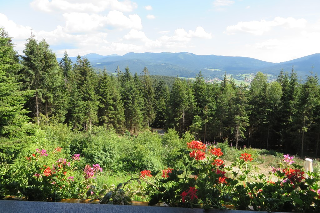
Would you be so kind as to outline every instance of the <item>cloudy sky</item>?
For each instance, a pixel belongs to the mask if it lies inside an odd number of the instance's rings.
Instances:
[[[39,41],[45,39],[59,58],[66,50],[70,56],[84,55],[90,53],[105,55],[117,54],[121,55],[131,52],[188,52],[200,55],[221,55],[250,57],[271,62],[281,62],[320,52],[320,0],[152,0],[22,0],[0,0],[0,27],[4,27],[12,38],[16,49],[21,55],[27,38],[33,33]]]

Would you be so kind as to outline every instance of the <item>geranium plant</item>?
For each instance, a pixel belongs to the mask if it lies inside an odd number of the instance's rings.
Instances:
[[[15,181],[17,184],[17,195],[23,196],[29,200],[57,201],[63,198],[83,198],[93,194],[94,184],[93,180],[96,174],[102,170],[98,164],[91,166],[87,165],[84,169],[79,168],[80,155],[76,154],[68,160],[63,152],[62,148],[58,147],[50,152],[44,149],[36,149],[36,152],[30,154],[24,158],[18,159],[13,169],[14,171]]]

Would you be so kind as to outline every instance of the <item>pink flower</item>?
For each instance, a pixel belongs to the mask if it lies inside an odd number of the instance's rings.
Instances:
[[[72,156],[73,160],[80,160],[80,154],[74,154],[73,158]]]
[[[91,166],[87,165],[86,165],[84,169],[85,177],[85,179],[93,178],[94,176],[94,170]]]
[[[38,149],[36,149],[36,152],[40,154],[40,156],[48,156],[48,154],[47,154],[45,149],[42,149],[41,151]]]
[[[66,179],[73,181],[74,181],[74,177],[72,176],[71,176]]]
[[[283,161],[288,163],[290,165],[295,162],[293,160],[294,156],[289,156],[289,154],[286,155],[283,155],[284,158]]]
[[[102,169],[99,164],[95,164],[94,163],[93,168],[95,172],[99,171],[102,172]]]
[[[41,177],[41,174],[35,173],[34,176],[38,178]]]

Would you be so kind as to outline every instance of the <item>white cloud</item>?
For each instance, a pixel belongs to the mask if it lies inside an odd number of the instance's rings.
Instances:
[[[16,39],[25,39],[31,36],[32,28],[28,26],[25,26],[19,25],[12,21],[8,19],[6,15],[0,13],[0,27],[2,27],[8,32],[10,37],[14,37]]]
[[[273,19],[275,20],[269,21],[263,20],[259,21],[241,22],[237,23],[236,25],[228,26],[226,30],[227,35],[228,34],[233,34],[239,32],[244,32],[256,35],[261,35],[271,30],[271,28],[275,27],[280,26],[288,28],[304,28],[306,25],[307,21],[304,19],[296,19],[291,17],[287,18],[277,17]]]
[[[147,15],[147,18],[150,19],[155,19],[155,16],[153,15]]]
[[[107,21],[107,17],[105,17],[98,15],[94,14],[90,15],[86,13],[67,13],[63,14],[63,15],[65,19],[66,23],[66,30],[69,32],[75,33],[88,32],[101,28],[105,25]]]
[[[100,30],[108,26],[111,26],[116,28],[127,29],[127,28],[132,29],[142,29],[141,18],[137,15],[133,15],[125,16],[122,12],[118,11],[110,11],[107,16],[103,16],[95,14],[79,13],[67,13],[63,14],[66,22],[66,31],[73,33],[82,33],[86,32],[88,33],[96,30]]]
[[[200,38],[211,39],[212,37],[211,33],[204,32],[206,31],[201,27],[197,27],[195,31],[193,31],[189,30],[189,36],[191,37]]]
[[[47,12],[59,11],[72,12],[101,12],[105,10],[117,10],[125,12],[129,12],[133,10],[133,9],[137,7],[137,5],[129,0],[126,0],[122,2],[120,2],[117,0],[91,0],[90,2],[83,0],[50,0],[52,1],[46,0],[33,0],[30,4],[32,8],[42,11]]]
[[[213,3],[214,6],[217,7],[229,6],[233,4],[235,2],[231,0],[215,0]]]
[[[110,11],[106,18],[107,20],[107,24],[114,26],[114,27],[134,29],[142,29],[141,19],[137,14],[131,15],[130,14],[127,18],[122,12],[118,11]]]
[[[144,7],[146,8],[144,9],[148,10],[152,10],[152,6],[149,5]]]
[[[149,40],[145,34],[144,32],[133,29],[128,33],[128,34],[123,37],[127,40],[140,40],[145,42]]]

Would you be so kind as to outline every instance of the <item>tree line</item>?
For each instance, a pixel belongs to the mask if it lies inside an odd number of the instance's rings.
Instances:
[[[117,133],[122,134],[126,132],[137,133],[151,128],[174,129],[181,135],[187,132],[193,134],[196,139],[205,142],[227,142],[231,145],[237,147],[243,146],[277,150],[293,154],[319,156],[320,128],[320,93],[318,79],[315,75],[308,76],[305,81],[299,81],[294,69],[289,73],[281,71],[275,82],[268,82],[266,75],[259,71],[249,85],[236,85],[232,79],[228,79],[226,74],[222,82],[208,83],[200,73],[196,76],[195,80],[186,80],[176,77],[169,88],[166,78],[157,78],[150,76],[147,68],[143,69],[140,74],[132,75],[128,67],[123,71],[118,69],[111,75],[105,70],[97,72],[86,58],[78,56],[76,62],[72,63],[66,51],[63,58],[58,62],[56,57],[45,40],[37,41],[33,35],[27,41],[22,56],[18,55],[10,38],[4,29],[0,28],[0,137],[13,141],[32,133],[32,125],[45,125],[66,124],[75,131],[89,131],[96,126],[102,126],[108,129],[114,129]]]

